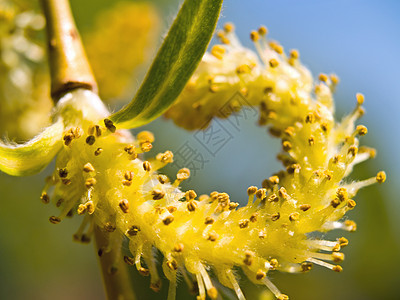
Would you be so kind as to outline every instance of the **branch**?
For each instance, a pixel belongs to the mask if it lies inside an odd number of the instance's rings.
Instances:
[[[51,96],[56,103],[63,94],[77,88],[85,88],[97,92],[97,85],[93,74],[85,53],[80,37],[74,22],[68,0],[41,0],[42,5],[47,24],[48,50],[51,78]]]

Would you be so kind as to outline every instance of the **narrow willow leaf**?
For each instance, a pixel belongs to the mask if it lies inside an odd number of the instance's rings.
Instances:
[[[205,51],[214,31],[221,7],[222,0],[186,0],[183,4],[174,22],[140,88],[133,100],[124,108],[111,116],[110,119],[120,128],[133,128],[146,124],[159,116],[170,106],[180,93],[199,63]]]
[[[55,156],[62,146],[62,135],[64,130],[64,126],[61,119],[47,128],[37,136],[25,144],[5,144],[0,141],[0,170],[10,175],[21,176],[32,175],[42,170]]]

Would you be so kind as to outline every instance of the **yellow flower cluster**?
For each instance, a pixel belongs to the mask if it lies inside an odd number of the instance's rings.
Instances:
[[[149,2],[138,3],[134,2],[120,2],[114,7],[103,12],[96,19],[95,28],[83,36],[86,47],[87,53],[100,88],[99,92],[103,100],[110,101],[115,101],[126,93],[138,72],[138,68],[150,58],[152,48],[154,48],[159,26],[159,17],[154,7]]]
[[[44,51],[37,41],[34,41],[35,33],[43,28],[45,23],[44,18],[30,9],[25,9],[23,4],[19,5],[13,1],[4,0],[0,4],[0,117],[2,121],[0,124],[0,134],[7,132],[8,135],[21,141],[34,136],[39,130],[48,124],[49,120],[49,113],[52,106],[52,103],[48,95],[48,78],[44,75],[42,62]]]
[[[165,256],[162,265],[165,276],[170,280],[169,299],[175,299],[177,276],[182,276],[192,287],[196,281],[200,299],[219,297],[210,277],[210,272],[216,275],[221,284],[233,289],[240,300],[245,299],[235,275],[237,267],[241,269],[253,283],[267,286],[278,299],[289,299],[268,278],[268,271],[307,272],[316,264],[339,272],[343,270],[338,264],[345,258],[340,249],[348,244],[348,239],[326,240],[322,238],[323,233],[335,229],[354,231],[357,225],[352,221],[342,219],[346,212],[354,208],[357,203],[352,199],[359,189],[376,182],[384,183],[386,175],[381,171],[375,177],[357,182],[349,182],[344,179],[351,171],[354,165],[375,155],[374,149],[359,147],[358,137],[367,134],[366,126],[355,126],[355,122],[363,113],[361,106],[365,98],[358,93],[356,109],[339,123],[334,120],[332,92],[337,81],[335,76],[319,75],[319,83],[314,85],[309,71],[300,64],[298,51],[292,51],[288,58],[279,44],[265,41],[266,29],[262,27],[251,35],[260,56],[241,46],[233,32],[233,26],[228,24],[219,36],[224,44],[212,47],[211,53],[206,55],[179,100],[166,114],[181,126],[192,129],[201,127],[211,116],[227,117],[218,110],[235,91],[240,91],[250,104],[260,106],[260,125],[270,125],[270,133],[282,139],[282,151],[278,156],[286,168],[264,180],[261,187],[248,187],[247,205],[242,207],[223,191],[199,196],[192,189],[184,192],[179,189],[179,184],[190,176],[189,169],[180,169],[174,182],[157,171],[174,160],[171,151],[157,154],[155,158],[144,160],[143,153],[151,150],[154,137],[150,132],[140,132],[134,139],[128,132],[116,129],[99,99],[89,91],[77,91],[62,98],[57,108],[67,126],[63,136],[63,148],[57,158],[55,172],[48,180],[41,197],[45,204],[51,200],[62,209],[60,215],[50,217],[51,223],[59,223],[66,215],[77,214],[83,216],[83,223],[74,236],[77,241],[88,242],[96,225],[109,235],[107,247],[98,250],[100,255],[113,249],[120,249],[124,238],[128,238],[132,257],[124,256],[125,263],[135,266],[142,275],[151,275],[151,289],[160,290],[160,279],[153,254],[156,248]],[[232,112],[240,110],[240,103],[231,103]],[[82,109],[87,101],[86,107],[96,107],[97,111]]]

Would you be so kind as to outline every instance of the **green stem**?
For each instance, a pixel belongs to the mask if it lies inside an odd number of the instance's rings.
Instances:
[[[112,250],[109,252],[103,252],[99,258],[105,290],[107,297],[107,299],[111,300],[115,299],[122,300],[135,300],[131,282],[127,268],[127,265],[123,261],[120,256],[120,249],[116,250]],[[96,226],[94,234],[97,249],[105,249],[107,242],[107,237],[105,233],[97,226]]]
[[[88,61],[78,32],[72,15],[68,0],[41,0],[42,5],[47,24],[48,50],[51,78],[51,96],[56,103],[63,94],[77,88],[84,88],[97,92],[97,85]]]

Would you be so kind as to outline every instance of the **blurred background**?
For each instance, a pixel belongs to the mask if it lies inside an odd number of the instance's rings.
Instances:
[[[329,235],[333,239],[343,235],[350,239],[350,245],[344,249],[346,258],[343,264],[344,271],[340,274],[316,267],[308,274],[293,274],[271,273],[272,281],[292,299],[398,299],[400,291],[400,227],[397,223],[400,212],[399,186],[400,180],[400,167],[398,118],[400,114],[400,17],[400,2],[395,0],[341,0],[329,1],[307,0],[282,0],[278,1],[260,0],[225,0],[219,27],[227,21],[235,23],[238,36],[250,49],[249,32],[263,24],[268,27],[271,38],[279,41],[287,51],[292,48],[299,49],[302,61],[316,77],[320,72],[337,74],[341,80],[335,96],[338,119],[355,107],[355,94],[360,91],[366,96],[366,114],[360,122],[369,128],[369,134],[361,139],[361,144],[377,148],[377,157],[357,167],[351,178],[363,179],[373,176],[380,170],[386,170],[388,179],[384,185],[375,185],[357,194],[357,208],[349,213],[349,217],[357,222],[358,228],[354,234],[335,232]],[[56,208],[43,205],[39,198],[45,177],[52,172],[51,164],[45,171],[35,176],[20,178],[0,174],[0,299],[105,299],[93,244],[83,245],[72,242],[72,236],[81,221],[77,218],[68,219],[56,226],[49,223],[48,218],[56,212]],[[72,7],[95,70],[105,83],[99,87],[103,97],[109,99],[108,105],[112,111],[130,100],[162,38],[178,9],[179,0],[140,1],[138,8],[126,13],[137,14],[132,17],[122,18],[122,10],[110,12],[120,1],[98,0],[71,0]],[[194,148],[204,155],[207,162],[196,170],[194,176],[183,186],[194,188],[198,194],[209,193],[215,190],[228,192],[235,201],[246,202],[246,188],[251,185],[260,185],[262,180],[281,168],[275,157],[280,147],[279,141],[269,137],[263,129],[255,126],[256,118],[250,115],[232,134],[232,139],[212,157],[200,144]],[[196,146],[196,133],[179,129],[169,121],[161,118],[144,127],[154,132],[156,139],[151,155],[167,150],[177,152],[186,142]],[[158,295],[149,290],[149,278],[140,278],[134,270],[132,278],[139,299],[166,299],[167,283]],[[113,45],[118,43],[132,50],[115,57],[115,66],[108,62]],[[256,299],[260,289],[250,284],[243,289],[249,299]],[[192,299],[183,282],[178,289],[178,299]],[[106,31],[113,27],[130,29],[117,35]],[[122,67],[128,60],[135,72],[131,74]],[[164,172],[173,177],[177,170],[171,165]],[[120,87],[123,80],[130,88]],[[48,112],[48,106],[43,104],[43,111]],[[229,120],[225,120],[224,126],[229,127]],[[32,106],[36,111],[42,106]]]

